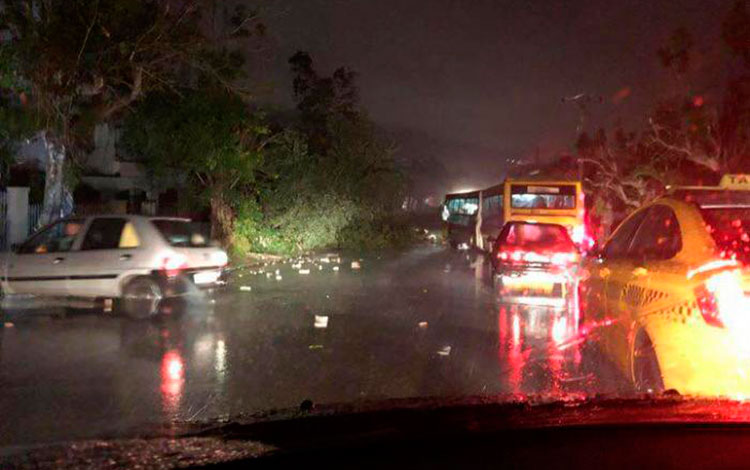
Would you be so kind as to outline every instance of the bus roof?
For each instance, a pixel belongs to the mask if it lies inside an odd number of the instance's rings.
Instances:
[[[505,181],[506,183],[519,184],[550,185],[580,185],[582,182],[575,180],[548,180],[541,178],[508,178]]]
[[[473,190],[475,191],[471,191],[455,193],[446,194],[445,199],[447,200],[451,199],[466,198],[478,198],[479,196],[480,190]]]

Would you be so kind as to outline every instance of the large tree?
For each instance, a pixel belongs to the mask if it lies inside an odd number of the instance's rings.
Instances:
[[[750,41],[750,15],[745,1],[736,1],[723,22],[721,38],[716,38],[715,47],[708,47],[708,53],[697,50],[690,32],[683,28],[676,29],[657,53],[667,74],[670,92],[659,97],[640,132],[626,132],[618,128],[608,132],[601,130],[593,136],[583,135],[578,142],[578,154],[585,166],[586,183],[602,214],[618,207],[625,211],[637,207],[663,190],[669,184],[716,184],[723,173],[750,171]]]
[[[34,116],[47,144],[47,175],[42,222],[60,215],[63,195],[62,179],[65,161],[69,156],[74,159],[90,145],[90,134],[94,123],[116,119],[135,102],[153,90],[172,90],[212,82],[229,89],[235,89],[243,58],[222,42],[218,44],[207,25],[207,15],[216,13],[217,2],[196,0],[178,2],[167,0],[5,0],[0,17],[0,28],[6,32],[6,38],[0,45],[0,84],[15,93]],[[246,36],[257,16],[240,8],[232,11],[227,24],[236,24],[230,31],[236,36]]]
[[[231,245],[236,202],[240,198],[253,195],[256,175],[260,170],[264,148],[272,137],[258,114],[254,112],[237,96],[220,89],[210,89],[182,92],[180,96],[163,93],[152,95],[141,103],[125,122],[123,142],[133,153],[141,155],[154,178],[158,181],[176,173],[184,176],[186,181],[179,182],[183,187],[200,188],[197,195],[211,207],[212,236],[226,246]]]

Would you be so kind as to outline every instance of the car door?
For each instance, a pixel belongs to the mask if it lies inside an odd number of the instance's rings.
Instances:
[[[622,268],[633,235],[645,216],[645,212],[639,212],[628,218],[618,227],[602,249],[595,258],[587,263],[586,298],[586,316],[596,321],[604,321],[611,312],[609,293],[610,289],[614,290],[616,282],[613,278],[613,271],[619,272]]]
[[[619,293],[620,323],[628,328],[612,345],[618,350],[617,357],[628,356],[633,329],[643,326],[659,317],[650,314],[663,308],[680,297],[675,291],[682,289],[686,282],[686,268],[673,259],[682,248],[682,240],[680,228],[676,215],[670,207],[662,204],[652,205],[634,237],[628,251],[628,258],[632,260],[632,268]]]
[[[598,297],[589,294],[589,298],[598,303],[599,312],[594,312],[594,318],[606,325],[600,332],[600,339],[601,345],[611,358],[624,367],[626,360],[618,356],[618,344],[626,329],[621,322],[621,314],[619,302],[620,293],[633,268],[632,261],[628,259],[628,250],[631,244],[633,236],[643,221],[647,210],[642,210],[635,213],[624,221],[609,240],[602,251],[600,264],[598,269],[593,269],[590,282],[592,292],[598,293]]]
[[[126,217],[97,217],[92,219],[87,226],[79,249],[71,253],[70,274],[68,278],[68,288],[69,295],[79,297],[115,297],[119,295],[119,280],[122,274],[138,265],[141,252],[141,241],[134,223]]]
[[[61,296],[67,295],[67,278],[71,264],[69,258],[71,251],[79,240],[84,219],[67,219],[55,223],[42,230],[23,243],[8,259],[6,284],[10,293]]]

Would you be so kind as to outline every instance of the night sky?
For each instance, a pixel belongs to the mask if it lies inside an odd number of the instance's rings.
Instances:
[[[712,0],[658,1],[555,0],[542,2],[470,0],[278,0],[267,5],[270,38],[266,62],[260,68],[263,78],[275,84],[270,99],[280,104],[291,104],[287,58],[300,48],[310,52],[322,74],[344,64],[358,72],[362,100],[374,121],[397,137],[401,156],[433,155],[447,164],[454,177],[446,190],[489,184],[502,179],[508,157],[532,158],[538,153],[544,159],[572,147],[578,116],[576,108],[560,99],[583,92],[603,96],[603,103],[594,106],[590,127],[611,126],[619,122],[632,129],[638,128],[655,99],[669,87],[668,75],[658,62],[656,50],[677,26],[689,27],[700,47],[718,44],[721,19],[732,2]]]

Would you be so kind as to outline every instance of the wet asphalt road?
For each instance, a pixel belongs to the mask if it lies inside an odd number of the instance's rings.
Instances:
[[[91,311],[77,311],[61,317],[54,308],[8,311],[0,338],[0,447],[99,437],[133,436],[162,423],[228,418],[274,408],[295,407],[307,399],[319,404],[410,397],[480,395],[543,395],[594,394],[602,384],[582,366],[581,339],[565,313],[544,309],[516,309],[499,304],[487,281],[483,256],[425,244],[406,253],[364,259],[359,270],[351,270],[351,260],[344,258],[335,272],[332,263],[309,263],[310,274],[301,274],[288,263],[278,267],[281,280],[276,279],[275,267],[264,268],[272,273],[237,272],[228,287],[206,298],[191,298],[188,306],[162,318],[140,322]],[[316,317],[328,317],[326,328],[315,328]],[[317,318],[319,327],[327,321]]]

